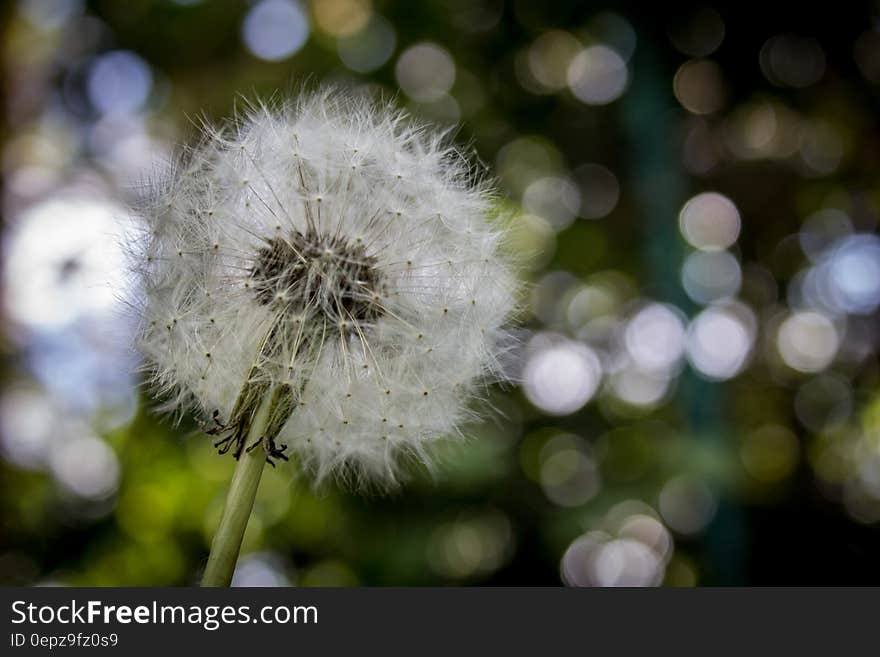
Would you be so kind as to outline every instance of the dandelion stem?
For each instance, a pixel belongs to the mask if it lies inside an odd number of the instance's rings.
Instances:
[[[242,541],[252,510],[254,501],[266,460],[266,452],[260,445],[255,448],[242,450],[234,472],[219,525],[213,540],[206,568],[201,583],[202,587],[216,587],[229,586],[234,572]],[[262,440],[270,415],[274,395],[266,394],[256,412],[244,445],[251,446]]]

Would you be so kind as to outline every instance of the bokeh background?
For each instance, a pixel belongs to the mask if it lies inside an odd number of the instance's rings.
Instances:
[[[520,346],[509,367],[521,384],[491,391],[497,415],[467,430],[471,440],[442,449],[436,474],[417,472],[397,495],[360,497],[332,487],[316,493],[284,467],[265,474],[235,582],[250,585],[520,584],[556,585],[880,584],[880,409],[878,361],[880,162],[880,7],[866,3],[668,7],[667,3],[500,0],[397,1],[369,0],[15,0],[2,3],[2,396],[0,400],[0,582],[8,584],[185,585],[197,582],[233,466],[192,426],[157,417],[140,391],[119,296],[128,204],[143,194],[145,175],[195,134],[199,118],[218,120],[232,113],[237,96],[285,95],[307,81],[373,88],[425,118],[450,126],[497,177],[528,286]]]

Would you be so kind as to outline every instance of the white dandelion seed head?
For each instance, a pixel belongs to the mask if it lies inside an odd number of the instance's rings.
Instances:
[[[393,484],[402,457],[428,462],[427,446],[438,438],[451,435],[474,414],[470,402],[487,380],[499,376],[499,356],[516,294],[516,279],[500,245],[504,234],[492,211],[492,189],[475,178],[471,167],[444,135],[418,125],[402,113],[335,91],[320,91],[279,107],[255,105],[225,130],[208,129],[203,140],[156,182],[152,199],[142,212],[144,231],[133,254],[141,289],[139,344],[153,385],[172,410],[193,410],[219,427],[231,427],[254,409],[256,396],[278,394],[271,421],[279,443],[320,481],[332,475]]]

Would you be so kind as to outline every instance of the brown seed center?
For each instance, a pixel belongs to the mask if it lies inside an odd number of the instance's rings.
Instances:
[[[380,300],[384,292],[383,278],[375,257],[368,255],[364,246],[359,243],[352,243],[338,236],[295,232],[285,237],[275,237],[266,241],[265,246],[259,249],[251,269],[251,286],[258,302],[264,305],[271,305],[290,313],[318,314],[322,316],[327,326],[343,326],[354,321],[358,324],[376,319],[383,314]]]

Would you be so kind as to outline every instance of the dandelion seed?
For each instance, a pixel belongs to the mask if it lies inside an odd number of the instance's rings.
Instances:
[[[491,212],[492,194],[447,139],[398,112],[336,92],[319,92],[280,107],[256,105],[226,129],[213,129],[158,182],[152,202],[142,212],[145,225],[134,253],[144,298],[138,306],[142,321],[138,339],[154,386],[170,410],[195,412],[207,420],[219,450],[239,456],[258,445],[245,443],[264,402],[267,420],[258,439],[270,459],[291,455],[318,480],[337,475],[355,482],[395,483],[402,455],[427,461],[427,447],[438,438],[455,435],[459,426],[474,415],[470,402],[485,381],[498,375],[498,356],[517,288],[509,265],[499,249],[503,235]]]

